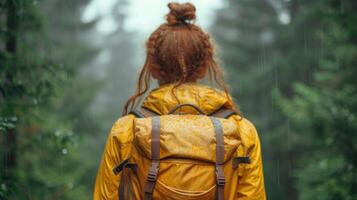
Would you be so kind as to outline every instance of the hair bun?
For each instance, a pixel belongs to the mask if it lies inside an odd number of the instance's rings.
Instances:
[[[195,6],[191,3],[182,3],[184,4],[176,3],[169,3],[168,6],[170,10],[171,11],[167,14],[166,19],[169,25],[184,24],[186,24],[190,22],[191,21],[196,19],[196,13],[195,15],[196,10]]]

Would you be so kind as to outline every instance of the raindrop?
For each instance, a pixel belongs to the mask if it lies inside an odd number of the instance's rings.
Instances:
[[[348,166],[348,170],[351,171],[352,171],[354,167],[352,166],[354,165],[350,164]]]
[[[287,120],[287,148],[290,149],[290,120]]]
[[[270,30],[266,30],[262,32],[260,37],[261,37],[262,42],[265,43],[271,43],[273,41],[274,37],[274,35],[272,31]]]
[[[56,130],[54,133],[55,136],[58,137],[59,137],[61,133],[60,132],[59,130]]]
[[[344,7],[345,3],[344,5],[344,0],[340,0],[340,10],[341,14],[343,14],[345,10]]]
[[[73,132],[71,131],[69,131],[68,134],[68,136],[73,136]]]
[[[279,83],[278,78],[278,68],[277,64],[274,64],[274,72],[275,84],[275,88],[278,88]]]
[[[69,185],[67,185],[69,189],[73,189],[74,188],[74,184],[71,182],[69,183],[67,184]]]
[[[280,185],[280,160],[277,160],[277,181],[279,187]]]
[[[6,191],[7,189],[7,188],[6,184],[2,183],[1,186],[1,190]]]
[[[291,19],[290,12],[289,14],[288,10],[282,10],[279,14],[279,20],[282,24],[286,25],[290,23]]]
[[[303,33],[304,47],[304,52],[306,56],[307,54],[308,46],[307,41],[308,43],[307,38],[307,33],[306,26],[304,23],[303,28]]]
[[[62,150],[62,154],[66,155],[68,152],[69,151],[65,148],[63,149]]]

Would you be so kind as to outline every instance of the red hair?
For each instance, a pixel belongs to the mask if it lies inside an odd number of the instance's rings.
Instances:
[[[228,88],[223,79],[223,73],[220,67],[214,59],[214,48],[211,42],[208,34],[204,32],[201,28],[192,23],[196,18],[196,9],[194,5],[190,3],[168,3],[170,11],[166,16],[167,22],[158,27],[150,36],[146,43],[147,53],[146,59],[143,67],[140,73],[135,94],[128,99],[123,110],[123,116],[136,107],[137,99],[146,93],[150,87],[150,80],[156,70],[158,73],[155,78],[159,79],[160,83],[176,83],[174,88],[186,82],[192,82],[204,77],[207,71],[208,71],[211,82],[214,80],[217,85],[223,89],[228,97]]]

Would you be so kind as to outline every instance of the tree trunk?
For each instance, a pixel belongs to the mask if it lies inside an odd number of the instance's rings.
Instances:
[[[6,26],[7,36],[5,45],[6,51],[10,56],[13,61],[11,67],[16,67],[17,40],[18,24],[19,20],[17,10],[17,5],[15,0],[7,0],[6,5],[6,15],[7,19]],[[4,167],[5,177],[10,178],[8,179],[14,180],[14,172],[16,168],[17,164],[17,158],[16,154],[17,146],[17,133],[16,128],[11,128],[4,134],[5,140],[4,139],[5,144]],[[11,84],[13,82],[13,78],[11,72],[7,72],[6,77]],[[7,108],[7,113],[11,116],[15,116],[11,108]]]

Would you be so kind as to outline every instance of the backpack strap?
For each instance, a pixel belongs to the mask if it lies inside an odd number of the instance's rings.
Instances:
[[[144,200],[152,200],[153,192],[155,185],[157,177],[158,171],[159,173],[160,157],[160,117],[153,117],[152,120],[152,130],[151,151],[151,166],[148,172],[146,184],[144,190],[145,194],[144,195]]]
[[[137,173],[137,164],[131,163],[129,162],[129,158],[123,161],[117,166],[113,169],[113,173],[116,175],[118,175],[121,171],[121,176],[118,191],[118,196],[119,200],[125,199],[125,187],[127,184],[125,181],[126,172],[126,168],[129,168],[136,173]]]
[[[168,113],[168,114],[172,114],[176,112],[175,111],[183,107],[191,107],[193,108],[201,114],[204,115],[206,115],[203,110],[196,105],[189,103],[185,103],[183,104],[179,104],[172,108]]]
[[[240,164],[250,164],[251,162],[250,157],[248,156],[245,156],[241,157],[237,157],[233,158],[233,162],[232,167],[233,169],[237,168]]]
[[[224,191],[225,181],[225,177],[223,169],[224,159],[224,138],[222,125],[220,121],[216,118],[214,117],[210,117],[211,120],[215,130],[216,140],[216,174],[217,194],[217,200],[224,200]]]
[[[222,106],[221,108],[216,111],[215,111],[208,116],[211,116],[219,118],[223,118],[228,119],[230,116],[238,114],[237,113],[237,112],[233,110]]]
[[[133,114],[134,115],[138,118],[141,118],[152,117],[161,115],[147,108],[143,107],[141,107],[141,108],[137,110],[133,110],[129,112],[129,114]]]

